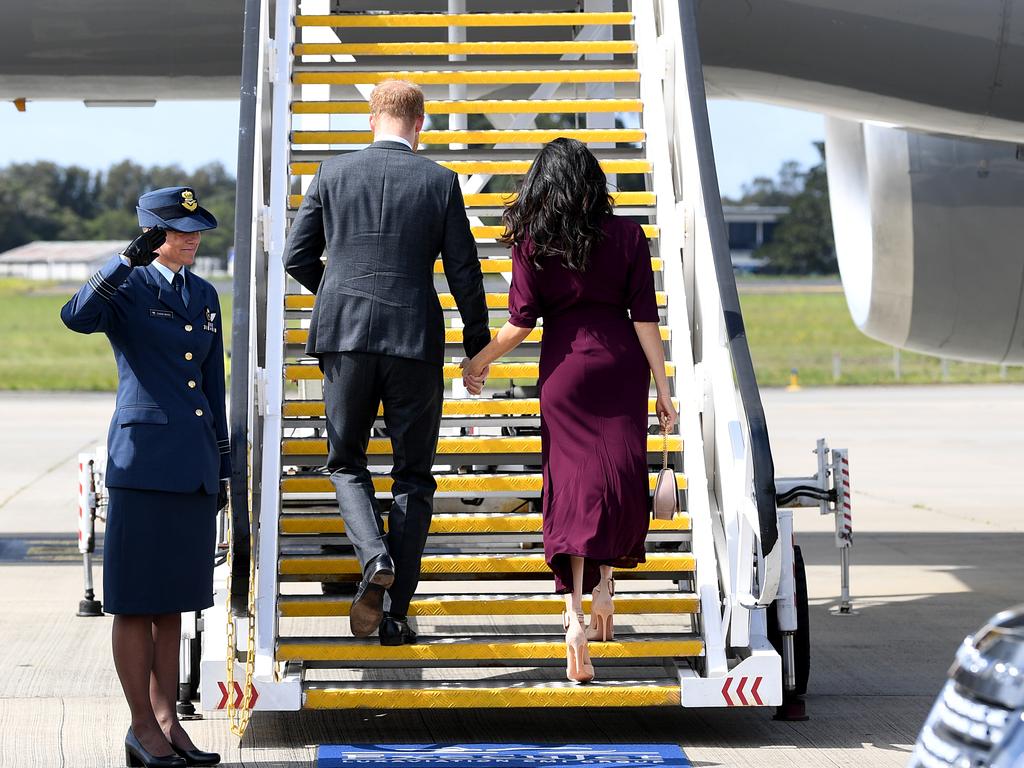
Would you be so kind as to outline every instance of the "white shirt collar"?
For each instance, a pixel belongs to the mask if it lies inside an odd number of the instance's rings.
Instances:
[[[410,149],[413,149],[409,141],[403,137],[397,135],[385,134],[374,134],[374,143],[385,141],[395,142],[403,144]]]
[[[152,264],[162,276],[166,279],[169,284],[173,284],[173,279],[176,273],[172,270],[155,259]],[[181,272],[184,281],[184,267],[181,267]]]

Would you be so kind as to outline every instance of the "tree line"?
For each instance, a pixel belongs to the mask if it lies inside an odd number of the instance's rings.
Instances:
[[[14,163],[0,168],[0,252],[37,240],[130,240],[139,232],[136,205],[140,194],[153,189],[172,186],[190,186],[195,189],[201,206],[211,211],[218,220],[219,227],[204,233],[199,255],[225,257],[233,244],[235,178],[217,161],[188,172],[176,165],[147,167],[125,159],[104,171],[94,171],[78,166],[62,166],[52,162]]]
[[[821,161],[804,171],[796,161],[787,161],[781,166],[777,178],[757,177],[743,186],[741,195],[738,199],[723,198],[723,204],[734,205],[786,206],[790,211],[780,219],[774,231],[772,239],[756,250],[752,256],[767,259],[767,264],[759,272],[779,274],[836,274],[838,270],[830,211],[823,142],[815,142]]]
[[[233,243],[235,179],[220,162],[204,165],[189,173],[176,165],[147,167],[125,159],[104,171],[94,171],[78,166],[61,166],[52,162],[14,163],[0,169],[0,252],[37,240],[130,240],[138,230],[135,208],[139,196],[148,190],[170,186],[189,185],[196,189],[201,205],[217,216],[219,228],[204,233],[201,255],[225,257]],[[821,161],[805,171],[794,161],[783,163],[776,178],[758,177],[743,186],[739,198],[722,198],[726,205],[786,206],[790,210],[777,224],[772,239],[753,254],[768,261],[762,272],[785,274],[834,274],[837,270],[822,142],[817,144]],[[643,178],[620,174],[618,189],[643,189]],[[510,188],[514,185],[508,177],[495,177]],[[508,191],[489,187],[489,191]]]

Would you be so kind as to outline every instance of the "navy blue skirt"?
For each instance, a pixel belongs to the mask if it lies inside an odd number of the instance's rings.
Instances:
[[[197,611],[213,605],[213,574],[216,539],[216,494],[194,493],[179,493],[121,488],[108,488],[107,516],[103,542],[103,609],[108,614],[155,614]]]

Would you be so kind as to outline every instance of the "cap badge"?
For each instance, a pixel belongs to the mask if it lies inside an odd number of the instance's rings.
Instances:
[[[187,189],[181,192],[182,201],[181,204],[184,209],[190,212],[194,212],[198,206],[198,201],[195,200],[193,191]]]

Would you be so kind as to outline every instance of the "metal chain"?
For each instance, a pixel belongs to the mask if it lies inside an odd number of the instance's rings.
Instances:
[[[248,640],[246,653],[245,680],[240,711],[234,707],[234,664],[237,652],[235,633],[235,624],[231,609],[233,558],[233,521],[230,504],[225,511],[227,518],[227,536],[228,550],[227,554],[226,605],[226,618],[227,654],[226,682],[227,696],[226,709],[231,732],[241,739],[249,724],[251,713],[250,708],[253,686],[255,647],[255,547],[252,535],[253,521],[252,507],[249,503],[249,528],[250,532],[249,561],[249,583],[247,607],[248,619]]]

